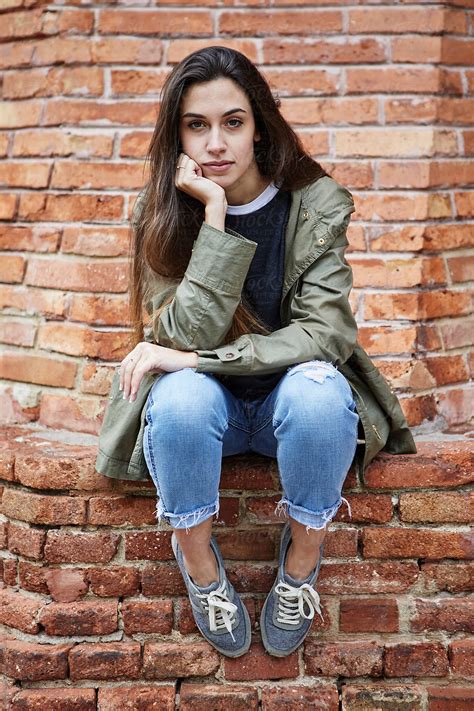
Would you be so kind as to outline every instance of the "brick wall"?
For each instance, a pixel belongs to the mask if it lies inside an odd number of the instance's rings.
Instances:
[[[468,350],[472,340],[473,221],[474,131],[473,13],[471,0],[454,0],[452,4],[379,2],[359,5],[344,1],[295,3],[290,0],[247,1],[237,5],[221,2],[147,2],[131,7],[117,3],[46,3],[12,0],[2,5],[0,59],[3,76],[0,116],[0,167],[1,323],[0,399],[4,422],[38,421],[44,425],[98,433],[114,364],[128,353],[128,222],[135,197],[147,178],[143,162],[159,107],[159,90],[172,65],[194,49],[218,42],[237,48],[256,61],[282,100],[282,110],[317,160],[354,195],[356,206],[349,232],[354,280],[352,302],[360,327],[360,341],[400,394],[410,424],[426,430],[462,426],[473,413],[468,394],[474,361]]]
[[[224,458],[221,486],[221,509],[213,527],[231,580],[247,605],[252,623],[252,647],[239,660],[222,657],[202,637],[195,626],[182,577],[172,553],[169,527],[157,527],[154,519],[155,495],[153,483],[114,482],[95,472],[95,447],[49,440],[50,432],[42,437],[36,425],[0,429],[0,580],[0,668],[0,707],[14,711],[211,711],[377,711],[471,711],[474,701],[472,678],[474,663],[473,622],[473,543],[469,525],[474,516],[472,441],[419,441],[417,454],[395,457],[384,454],[369,464],[363,483],[352,468],[346,479],[343,492],[352,509],[340,508],[329,528],[318,583],[324,621],[317,614],[305,643],[289,657],[278,659],[265,653],[256,621],[275,576],[282,519],[274,514],[280,486],[276,463],[259,455]]]
[[[353,308],[360,325],[360,340],[400,395],[410,424],[426,430],[462,426],[472,415],[472,314],[473,177],[474,132],[472,128],[474,75],[469,59],[474,52],[472,3],[468,0],[442,4],[353,4],[277,0],[233,2],[159,1],[41,3],[34,0],[6,0],[0,4],[0,66],[3,72],[0,130],[0,244],[2,248],[0,302],[4,309],[1,321],[0,401],[5,422],[38,421],[42,424],[97,434],[112,374],[112,365],[129,352],[127,278],[128,218],[137,193],[144,181],[143,160],[159,106],[159,90],[172,65],[196,48],[220,41],[244,52],[259,65],[282,100],[282,110],[312,153],[355,197],[356,209],[349,231],[351,264],[354,270]]]

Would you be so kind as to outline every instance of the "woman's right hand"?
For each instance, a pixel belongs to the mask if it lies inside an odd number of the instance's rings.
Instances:
[[[207,178],[203,177],[202,170],[198,163],[192,159],[185,153],[180,153],[178,157],[175,178],[175,184],[177,188],[197,199],[207,207],[213,205],[221,206],[225,209],[227,205],[226,197],[224,189],[216,183]]]

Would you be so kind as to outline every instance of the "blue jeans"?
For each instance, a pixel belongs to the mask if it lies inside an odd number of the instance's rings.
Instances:
[[[265,397],[256,400],[238,399],[213,374],[196,372],[192,367],[164,374],[152,385],[147,401],[143,445],[145,460],[158,493],[157,520],[163,519],[174,528],[187,528],[196,525],[219,512],[219,491],[222,457],[253,451],[277,459],[283,494],[274,512],[282,510],[308,529],[323,529],[345,500],[351,516],[349,503],[341,495],[342,487],[355,454],[359,419],[349,383],[338,369],[330,363],[314,360],[289,367],[273,390]]]

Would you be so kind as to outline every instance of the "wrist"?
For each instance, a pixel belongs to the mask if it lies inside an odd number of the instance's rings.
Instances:
[[[198,354],[195,352],[190,352],[188,353],[187,354],[187,360],[186,358],[187,366],[185,367],[196,368],[198,364]]]
[[[217,229],[224,231],[225,222],[226,210],[227,205],[222,204],[216,205],[217,204],[212,204],[205,207],[205,222]]]

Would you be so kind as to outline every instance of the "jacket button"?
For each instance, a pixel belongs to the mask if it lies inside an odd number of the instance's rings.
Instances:
[[[234,354],[231,352],[229,352],[225,354],[225,358],[228,359],[234,358],[233,357]]]
[[[318,240],[319,244],[323,244],[325,243],[325,239],[321,238],[319,239]]]
[[[309,218],[309,213],[305,210],[303,214],[303,216],[305,220]]]

